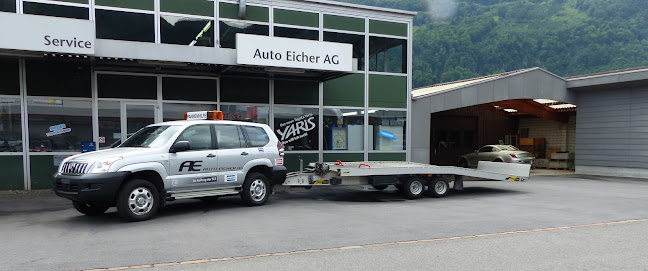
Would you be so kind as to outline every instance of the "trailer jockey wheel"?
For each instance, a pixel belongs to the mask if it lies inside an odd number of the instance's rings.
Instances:
[[[442,177],[437,177],[428,182],[428,188],[427,192],[431,197],[438,198],[446,196],[449,192],[450,191],[448,182]]]
[[[416,178],[409,179],[403,182],[402,184],[402,188],[401,190],[405,196],[406,197],[410,199],[416,199],[421,197],[424,191],[425,181],[424,179],[418,177],[414,177]]]

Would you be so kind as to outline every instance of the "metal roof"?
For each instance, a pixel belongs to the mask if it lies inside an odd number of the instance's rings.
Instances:
[[[394,13],[404,15],[414,16],[418,13],[414,11],[409,11],[396,9],[384,8],[364,5],[354,4],[349,3],[345,2],[325,0],[294,0],[292,1],[305,2],[316,3],[320,4],[331,5],[346,7],[360,9],[364,9],[383,12]]]
[[[537,67],[532,68],[524,69],[481,77],[457,81],[437,84],[425,87],[418,88],[412,90],[412,98],[416,99],[442,92],[463,88],[468,86],[475,85],[489,81],[495,80],[514,75],[538,69],[541,69]]]

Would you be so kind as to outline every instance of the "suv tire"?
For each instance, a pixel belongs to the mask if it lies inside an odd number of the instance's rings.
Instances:
[[[72,201],[74,208],[81,213],[85,215],[92,216],[103,214],[109,207],[104,205],[100,205],[88,204],[77,201]]]
[[[159,198],[157,188],[151,183],[145,180],[139,179],[134,179],[127,182],[119,191],[116,202],[116,207],[119,214],[125,221],[141,221],[151,219],[157,212],[161,202]]]
[[[241,196],[242,200],[249,206],[256,206],[263,205],[268,199],[271,192],[271,187],[266,176],[260,173],[256,172],[252,172],[247,175],[242,187]]]

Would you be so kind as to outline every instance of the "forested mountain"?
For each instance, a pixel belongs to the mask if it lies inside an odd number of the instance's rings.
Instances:
[[[561,76],[570,76],[642,66],[648,66],[648,0],[339,0],[352,3],[417,11],[414,30],[414,88],[422,86],[537,66],[544,68]]]

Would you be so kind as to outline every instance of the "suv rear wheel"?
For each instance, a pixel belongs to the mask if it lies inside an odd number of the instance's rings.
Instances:
[[[254,172],[247,175],[243,185],[241,193],[241,197],[245,203],[249,206],[256,206],[263,205],[268,199],[269,195],[271,192],[271,188],[268,181],[266,176],[258,172]]]

